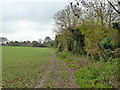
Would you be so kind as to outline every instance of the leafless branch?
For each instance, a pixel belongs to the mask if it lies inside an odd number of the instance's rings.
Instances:
[[[120,10],[119,12],[112,3],[108,0],[109,3],[118,14],[120,14]],[[119,2],[118,3],[119,5]]]

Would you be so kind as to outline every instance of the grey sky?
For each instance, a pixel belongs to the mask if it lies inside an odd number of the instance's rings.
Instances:
[[[53,40],[53,37],[55,37],[54,33],[52,32],[53,28],[53,17],[54,13],[62,9],[68,4],[68,0],[67,0],[63,2],[53,2],[55,1],[47,2],[38,2],[35,0],[34,1],[32,0],[29,1],[27,0],[16,2],[14,0],[10,0],[14,2],[7,2],[7,0],[5,0],[2,4],[2,11],[1,18],[2,22],[1,21],[0,23],[2,23],[2,28],[1,27],[2,33],[2,35],[0,32],[0,36],[6,37],[10,40],[16,41],[14,40],[22,41],[31,40],[29,41],[38,40],[39,38],[43,39],[47,36],[50,36]]]

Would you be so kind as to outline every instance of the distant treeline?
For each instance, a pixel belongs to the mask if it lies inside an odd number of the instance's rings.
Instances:
[[[50,37],[46,37],[42,43],[42,40],[40,39],[37,41],[35,40],[31,42],[32,41],[8,41],[8,39],[4,37],[1,37],[0,40],[1,38],[0,42],[1,40],[1,45],[4,46],[17,46],[30,47],[48,47],[53,46],[53,42],[51,38]]]
[[[11,42],[6,42],[6,44],[2,44],[2,45],[9,46],[19,46],[32,47],[46,47],[47,45],[40,43],[36,41],[31,41],[33,42],[27,41],[20,42],[16,41],[9,41]]]

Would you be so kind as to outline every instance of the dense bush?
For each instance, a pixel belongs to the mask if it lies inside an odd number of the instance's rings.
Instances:
[[[86,53],[84,48],[85,46],[85,42],[84,44],[85,37],[82,33],[79,28],[70,28],[63,33],[65,34],[60,34],[56,36],[55,41],[57,46],[55,46],[59,48],[58,49],[60,52],[67,49],[67,51],[70,51],[74,54],[81,55],[85,55]],[[66,34],[70,34],[71,35],[66,35]]]
[[[115,45],[112,41],[111,43],[111,38],[110,37],[106,37],[101,43],[101,47],[102,47],[101,51],[103,55],[101,55],[105,60],[106,62],[110,57],[114,57],[113,56],[112,50],[113,51],[115,47]]]
[[[101,43],[103,49],[108,49],[113,50],[115,46],[115,44],[111,42],[111,38],[110,37],[106,37]]]

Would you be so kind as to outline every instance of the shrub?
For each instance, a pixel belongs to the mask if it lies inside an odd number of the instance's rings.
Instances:
[[[58,51],[61,52],[62,52],[63,48],[62,50],[62,46],[61,42],[58,46]]]
[[[103,49],[108,49],[113,50],[115,46],[115,44],[111,42],[111,38],[110,37],[106,37],[101,43]]]
[[[111,57],[113,57],[112,49],[113,51],[115,47],[115,45],[112,41],[111,43],[111,38],[110,37],[106,37],[101,43],[102,51],[101,49],[102,55],[102,56],[105,60],[106,61]]]

